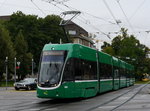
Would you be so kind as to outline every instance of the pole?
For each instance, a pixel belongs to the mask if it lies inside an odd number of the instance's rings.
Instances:
[[[34,64],[34,59],[32,59],[32,78],[34,76],[33,71],[33,66],[34,68],[33,64],[34,66],[33,62]]]
[[[16,82],[16,56],[14,59],[14,82]]]
[[[8,84],[7,86],[8,78],[8,58],[7,56],[5,61],[6,63],[6,91],[7,89]]]
[[[63,25],[61,25],[66,38],[67,43],[71,42],[70,41],[69,38],[65,29],[65,26]]]

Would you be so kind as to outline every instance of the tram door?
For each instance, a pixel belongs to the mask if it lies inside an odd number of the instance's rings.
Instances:
[[[119,89],[119,70],[115,68],[114,67],[113,73],[114,73],[113,86],[114,91],[115,90]]]
[[[126,85],[127,87],[130,86],[130,74],[128,70],[126,72]]]

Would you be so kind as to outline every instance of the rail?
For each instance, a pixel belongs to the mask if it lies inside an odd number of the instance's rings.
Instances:
[[[106,107],[107,111],[109,108],[109,111],[114,111],[125,104],[126,103],[133,99],[140,91],[150,83],[150,81],[145,84],[141,86],[131,89],[120,95],[108,101],[106,101],[106,102],[90,108],[85,111],[90,111],[94,110],[98,108],[100,110],[105,110]],[[117,101],[120,99],[123,99],[123,102],[120,103],[119,101],[120,104],[119,105]],[[116,103],[118,104],[115,104]]]

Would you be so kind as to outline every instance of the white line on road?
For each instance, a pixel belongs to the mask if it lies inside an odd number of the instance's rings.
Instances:
[[[39,111],[41,109],[29,109],[32,111]]]
[[[45,109],[45,111],[57,110],[59,109],[57,108],[48,108],[50,109]]]

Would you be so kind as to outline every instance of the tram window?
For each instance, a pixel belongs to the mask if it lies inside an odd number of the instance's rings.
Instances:
[[[124,68],[120,68],[120,78],[126,78],[126,70]]]
[[[126,78],[127,76],[126,69],[124,69],[123,76],[123,78]]]
[[[124,69],[123,77],[126,78],[127,76],[127,71],[128,70]]]
[[[90,71],[91,75],[91,79],[97,79],[97,63],[96,62],[92,62],[91,65],[91,70]]]
[[[100,71],[100,78],[103,79],[108,79],[112,78],[112,66],[108,64],[100,63],[100,69],[99,67]]]
[[[91,69],[89,68],[91,68],[89,63],[86,61],[82,60],[82,66],[83,70],[82,68],[83,71],[82,76],[83,74],[82,79],[85,80],[89,80],[90,78],[90,74],[89,74]]]
[[[75,76],[75,80],[81,80],[82,78],[82,64],[80,59],[75,58],[74,61],[74,68]]]
[[[92,80],[97,79],[97,74],[96,69],[97,68],[96,64],[97,66],[96,62],[92,61],[85,60],[81,59],[77,59],[77,57],[74,62],[74,68],[75,76],[75,80]]]
[[[82,71],[83,69],[83,74],[82,79],[85,80],[92,80],[97,79],[97,75],[96,70],[97,67],[96,64],[97,66],[96,62],[92,61],[89,61],[83,60],[81,61],[85,64],[82,64],[82,69],[83,67]]]
[[[134,77],[134,74],[132,70],[130,70],[130,78]]]
[[[126,77],[129,78],[130,78],[130,70],[127,70],[126,73]]]
[[[116,69],[114,71],[114,78],[119,78],[119,71],[120,70]]]
[[[123,73],[123,69],[121,67],[120,69],[120,78],[122,78]]]
[[[131,76],[129,77],[134,78],[135,76],[135,74],[133,70],[132,69],[130,74]]]
[[[67,62],[64,70],[63,81],[74,81],[74,60],[71,58],[70,60],[69,58]]]

